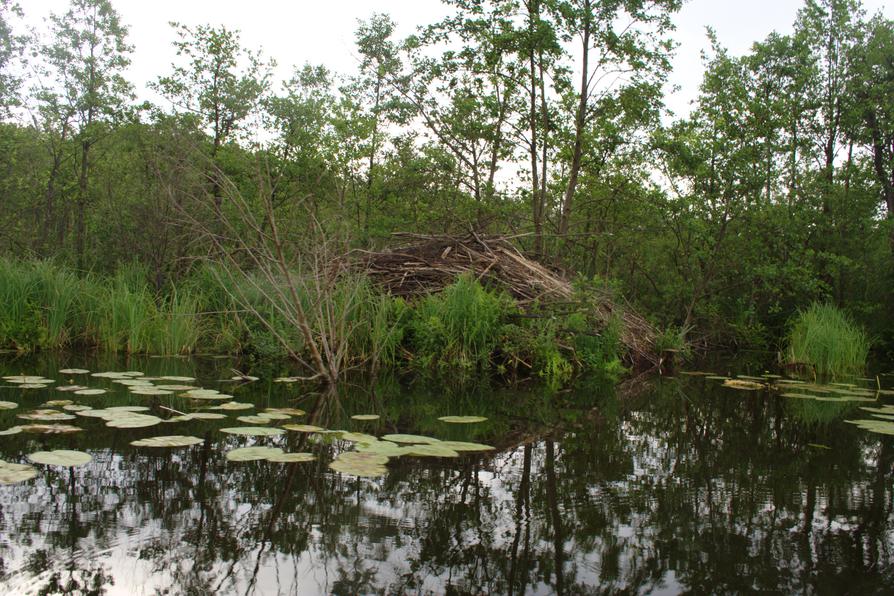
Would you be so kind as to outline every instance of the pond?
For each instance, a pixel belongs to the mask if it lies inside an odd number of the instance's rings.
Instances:
[[[224,359],[107,359],[70,355],[45,355],[38,358],[1,358],[0,375],[48,378],[3,380],[0,399],[15,405],[0,411],[0,430],[26,427],[26,431],[0,436],[0,460],[34,467],[30,477],[0,486],[0,594],[506,594],[807,592],[812,593],[891,593],[894,580],[894,436],[883,435],[894,376],[852,381],[853,385],[782,384],[759,368],[738,370],[756,387],[737,388],[701,374],[638,378],[614,386],[583,380],[570,390],[555,390],[529,381],[513,388],[481,382],[450,387],[421,379],[358,380],[336,393],[313,393],[298,384],[276,381],[281,371],[251,371],[259,380],[232,380],[237,363]],[[410,434],[457,442],[453,454],[407,442],[369,450],[373,436]],[[173,435],[192,437],[179,447],[140,446],[140,440]],[[234,427],[278,428],[294,426],[270,437],[223,432]],[[87,463],[45,454],[59,449],[92,455]],[[78,426],[78,432],[44,434],[32,425]],[[106,391],[82,394],[57,389],[74,384]],[[487,420],[462,423],[441,421],[443,416],[476,416]],[[269,453],[309,453],[285,464]],[[70,369],[134,374],[102,376],[58,371]],[[354,434],[309,432],[301,424]],[[883,426],[848,424],[855,419],[880,421]],[[130,405],[149,408],[136,412],[106,409]],[[181,415],[195,412],[223,415],[209,419]],[[246,409],[210,409],[233,401]],[[255,452],[232,451],[253,446],[274,448]],[[465,443],[481,444],[476,451],[460,450]],[[215,391],[186,393],[191,386]]]

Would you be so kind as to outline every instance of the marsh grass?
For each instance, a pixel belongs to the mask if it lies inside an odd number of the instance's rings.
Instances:
[[[864,370],[870,346],[870,342],[864,330],[855,323],[843,312],[833,305],[827,304],[813,303],[810,307],[798,313],[793,320],[787,337],[786,358],[789,364],[811,365],[818,375],[833,377],[856,374]]]

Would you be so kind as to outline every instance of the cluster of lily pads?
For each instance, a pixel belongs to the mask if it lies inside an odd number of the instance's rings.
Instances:
[[[876,379],[858,379],[864,381],[877,383],[875,388],[860,387],[854,383],[829,383],[825,384],[781,377],[780,375],[766,374],[760,377],[741,375],[734,378],[699,372],[686,372],[687,375],[701,376],[709,380],[722,380],[724,387],[741,390],[770,390],[778,392],[779,397],[835,403],[874,403],[882,396],[894,396],[894,390],[881,388]],[[850,420],[845,421],[867,431],[881,434],[894,435],[894,405],[884,405],[880,407],[860,407],[872,415],[872,419]]]
[[[47,434],[79,433],[83,428],[65,423],[80,417],[101,419],[108,427],[132,429],[191,420],[218,420],[228,418],[223,412],[236,412],[255,408],[254,404],[234,401],[232,395],[192,385],[194,377],[174,376],[148,377],[140,372],[91,372],[85,369],[64,369],[59,372],[66,375],[88,375],[109,380],[126,388],[132,395],[145,396],[177,395],[194,403],[215,402],[204,411],[182,412],[165,407],[176,415],[166,418],[150,414],[147,406],[132,405],[97,408],[65,399],[46,401],[40,408],[21,414],[17,417],[30,422],[0,431],[0,436],[24,432]],[[491,446],[478,443],[449,441],[418,435],[391,434],[379,438],[372,435],[341,430],[329,430],[309,424],[285,424],[281,427],[263,426],[305,415],[303,409],[285,408],[268,408],[254,415],[239,415],[236,420],[252,426],[221,427],[220,432],[234,435],[260,437],[278,436],[290,431],[331,435],[356,445],[355,451],[343,451],[328,466],[335,471],[355,476],[379,476],[387,472],[385,465],[390,459],[405,456],[436,457],[458,457],[461,452],[479,452],[491,450]],[[311,453],[286,453],[275,447],[252,446],[233,449],[225,456],[231,462],[264,461],[275,463],[300,463],[316,459]],[[57,449],[51,452],[38,452],[28,456],[32,463],[67,466],[84,465],[93,459],[88,453]],[[130,441],[132,446],[144,448],[182,448],[205,442],[201,438],[185,435],[164,435]],[[0,484],[27,481],[37,476],[36,468],[27,464],[12,464],[0,461]],[[20,389],[40,389],[48,387],[56,381],[41,376],[15,375],[2,378]],[[103,395],[108,390],[76,384],[56,386],[59,391],[81,396]],[[480,416],[442,416],[439,421],[454,424],[472,424],[488,420]],[[370,422],[380,419],[378,414],[357,414],[351,417],[355,421]],[[240,374],[230,380],[241,382],[254,382],[258,378]],[[0,409],[16,409],[18,403],[0,400]],[[292,377],[274,379],[279,382],[292,382]]]

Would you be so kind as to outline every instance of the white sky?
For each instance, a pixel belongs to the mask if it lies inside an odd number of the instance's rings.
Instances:
[[[331,0],[327,1],[280,0],[111,0],[130,30],[129,41],[135,48],[130,77],[141,97],[146,98],[145,83],[167,73],[174,56],[171,43],[175,37],[168,21],[178,21],[190,25],[203,24],[222,25],[242,31],[242,43],[249,48],[263,48],[265,55],[278,61],[277,79],[287,79],[293,65],[322,63],[337,73],[352,73],[357,65],[352,38],[359,19],[366,19],[374,12],[388,12],[398,24],[397,37],[401,38],[414,31],[417,26],[434,22],[450,11],[437,0]],[[716,28],[720,41],[736,55],[745,52],[753,42],[761,40],[773,31],[789,32],[803,0],[690,0],[674,18],[677,28],[675,36],[679,44],[670,83],[680,86],[679,92],[668,94],[666,102],[669,108],[681,115],[687,112],[690,101],[696,97],[702,73],[701,51],[707,48],[705,26]],[[30,24],[37,25],[51,12],[63,13],[68,5],[68,0],[19,0]],[[880,10],[890,18],[894,18],[894,3],[883,0],[862,0],[869,14]]]

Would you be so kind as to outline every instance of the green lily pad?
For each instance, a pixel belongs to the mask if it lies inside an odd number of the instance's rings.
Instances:
[[[62,369],[58,371],[61,374],[87,374],[91,371],[85,369],[73,368],[66,369]]]
[[[185,447],[203,443],[203,439],[193,436],[173,435],[167,436],[159,436],[132,441],[130,444],[137,447],[149,447],[172,448]]]
[[[182,376],[173,376],[168,375],[160,377],[160,380],[176,382],[177,383],[188,383],[193,382],[196,380],[194,377]]]
[[[393,442],[385,441],[375,441],[377,442],[363,443],[356,446],[356,451],[361,452],[374,453],[384,455],[390,458],[405,456],[407,447],[402,447]]]
[[[77,426],[62,424],[33,424],[29,425],[22,425],[18,427],[23,432],[37,434],[68,434],[82,431],[83,429]]]
[[[396,443],[406,443],[411,444],[416,443],[431,444],[440,442],[439,440],[431,437],[407,434],[389,434],[383,436],[382,439]]]
[[[0,485],[5,485],[28,481],[34,478],[38,475],[37,469],[32,466],[25,464],[19,464],[11,463],[0,460]]]
[[[227,461],[240,462],[265,460],[272,456],[284,453],[281,449],[270,447],[246,447],[244,448],[238,448],[227,452],[226,457]]]
[[[364,463],[365,462],[336,460],[329,464],[329,468],[335,471],[348,475],[363,477],[376,477],[386,475],[388,470],[384,465]]]
[[[266,411],[259,414],[255,417],[270,420],[287,420],[292,419],[290,415],[278,412],[272,412]]]
[[[232,402],[228,402],[215,406],[209,407],[206,409],[215,410],[221,410],[230,411],[245,410],[254,408],[254,405],[249,403]]]
[[[14,426],[7,429],[0,431],[0,436],[4,436],[18,434],[22,432],[21,426]]]
[[[29,375],[13,375],[11,376],[4,376],[3,379],[12,383],[19,384],[45,384],[55,382],[41,376]]]
[[[358,443],[365,443],[378,442],[378,438],[369,434],[349,432],[343,432],[340,437],[344,440],[351,442]]]
[[[284,430],[280,428],[260,427],[248,426],[250,427],[237,427],[221,428],[220,431],[226,433],[247,436],[275,436],[285,434]]]
[[[486,417],[478,416],[444,416],[437,419],[443,422],[457,424],[463,424],[478,423],[486,421],[488,419]]]
[[[436,445],[446,447],[458,452],[477,452],[494,450],[495,448],[492,446],[484,444],[471,442],[453,441],[442,441]]]
[[[389,457],[381,453],[367,452],[350,451],[348,452],[343,452],[336,457],[335,461],[345,461],[362,463],[374,465],[385,465],[389,461]]]
[[[432,457],[458,457],[460,453],[448,447],[444,447],[439,443],[437,444],[420,444],[412,445],[406,448],[406,454],[410,455]]]
[[[146,406],[138,406],[135,405],[131,406],[112,406],[105,408],[106,411],[111,412],[143,412],[151,410]]]
[[[324,428],[318,426],[301,424],[286,424],[282,428],[289,430],[300,432],[309,433],[318,433],[326,431]]]
[[[145,388],[131,389],[130,391],[133,395],[152,396],[171,395],[174,393],[172,391],[160,389],[155,387],[149,387]]]
[[[142,379],[136,379],[126,378],[124,379],[115,379],[111,382],[118,384],[124,385],[130,387],[152,387],[153,383],[150,381]]]
[[[259,380],[259,377],[247,375],[238,375],[233,377],[229,380],[236,381],[253,382]]]
[[[39,409],[25,414],[19,414],[17,417],[21,419],[39,421],[62,421],[75,419],[74,415],[50,409]]]
[[[7,410],[14,409],[18,407],[18,404],[14,402],[6,401],[0,401],[0,410]]]
[[[267,461],[274,463],[303,463],[313,461],[317,458],[311,453],[298,452],[296,453],[284,453],[274,454],[268,457],[267,456]]]
[[[158,388],[169,391],[189,391],[194,390],[199,388],[191,385],[177,384],[160,384],[155,386]]]
[[[725,387],[741,390],[759,390],[767,387],[763,384],[755,381],[735,379],[728,379],[722,384]]]
[[[271,419],[259,416],[241,416],[237,417],[238,421],[247,423],[248,424],[269,424],[271,421]]]
[[[57,391],[69,392],[73,392],[86,389],[89,389],[89,387],[78,385],[68,385],[64,386],[60,386],[56,387]]]
[[[63,410],[74,412],[89,410],[91,409],[90,406],[83,405],[77,404],[71,404],[63,406]]]
[[[306,414],[306,411],[296,408],[284,407],[282,408],[266,408],[263,412],[270,413],[275,413],[284,414],[290,416],[302,416]]]
[[[24,383],[16,386],[21,389],[42,389],[48,386],[46,383]]]
[[[227,415],[209,412],[192,412],[184,416],[190,420],[215,420],[226,419]]]
[[[857,425],[860,428],[869,432],[888,435],[894,435],[894,422],[879,420],[846,420],[845,422]]]
[[[116,416],[107,420],[106,426],[114,428],[141,428],[153,426],[161,423],[162,419],[156,416],[134,413],[129,413],[125,415]]]
[[[359,414],[351,416],[351,419],[359,421],[370,421],[379,420],[381,416],[374,414]]]
[[[75,467],[87,464],[93,459],[91,455],[82,451],[66,450],[55,450],[51,451],[39,451],[28,455],[28,459],[34,463],[48,465],[54,465],[68,467]]]
[[[107,393],[106,389],[91,388],[93,389],[86,389],[76,390],[74,393],[77,395],[82,395],[86,396],[99,395]]]
[[[71,400],[50,400],[41,405],[48,407],[61,407],[73,404],[74,402]]]

